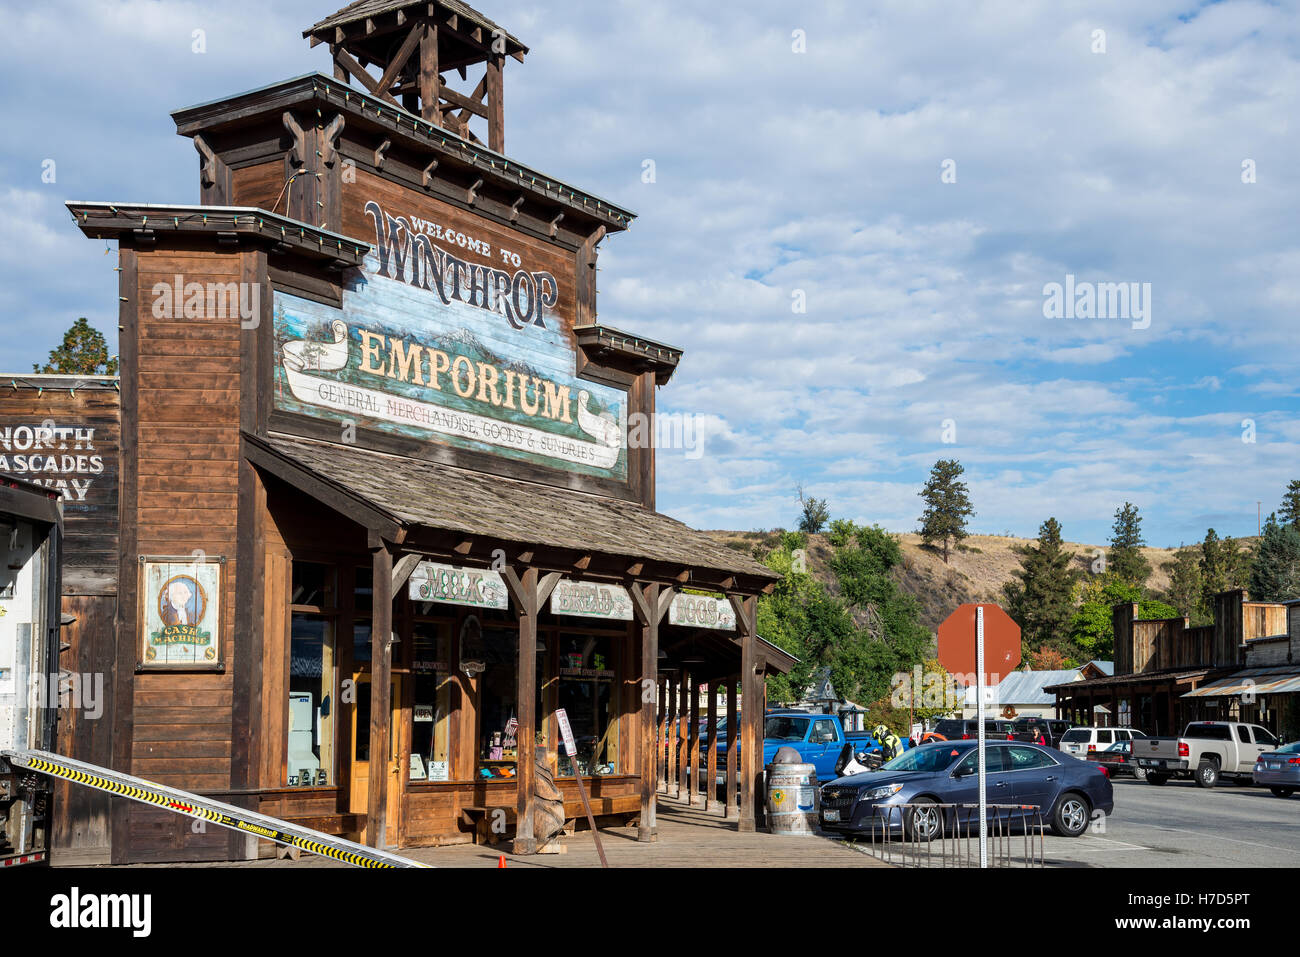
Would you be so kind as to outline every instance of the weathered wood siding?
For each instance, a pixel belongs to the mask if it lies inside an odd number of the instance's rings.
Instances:
[[[241,329],[239,315],[157,316],[154,311],[156,284],[241,282],[247,259],[255,253],[145,249],[133,251],[138,267],[132,325],[121,332],[130,339],[134,377],[122,376],[136,414],[123,417],[134,452],[130,469],[124,469],[122,527],[131,527],[133,542],[122,558],[122,575],[131,577],[129,596],[124,586],[120,613],[119,664],[129,667],[140,659],[139,555],[188,556],[198,550],[209,556],[223,556],[220,641],[225,673],[136,672],[123,681],[131,700],[123,703],[131,735],[126,755],[132,774],[191,791],[224,791],[231,785],[233,646],[238,566],[235,556],[238,514]],[[188,819],[133,804],[125,813],[129,845],[118,848],[120,833],[114,835],[114,855],[140,861],[225,859],[228,855],[229,833],[218,827],[195,833]]]

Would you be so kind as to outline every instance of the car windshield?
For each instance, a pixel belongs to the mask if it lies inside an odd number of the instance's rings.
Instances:
[[[941,744],[934,744],[915,748],[884,764],[881,771],[928,772],[940,771],[949,767],[962,753],[961,749]]]
[[[1090,731],[1086,729],[1075,729],[1069,731],[1063,736],[1062,741],[1066,743],[1081,742],[1089,740],[1090,736]]]
[[[1283,745],[1275,750],[1280,753],[1300,753],[1300,740]]]
[[[798,742],[803,742],[810,719],[786,716],[774,716],[766,719],[764,733],[765,739]]]
[[[1191,739],[1220,740],[1231,740],[1231,734],[1228,725],[1200,724],[1192,724],[1186,728],[1183,737]]]
[[[1127,752],[1130,746],[1130,742],[1126,740],[1115,743],[1106,748],[1105,751],[1118,752]]]

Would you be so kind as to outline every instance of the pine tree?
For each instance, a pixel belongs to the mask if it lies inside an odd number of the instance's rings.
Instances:
[[[1300,531],[1293,526],[1279,523],[1274,514],[1270,516],[1264,527],[1249,581],[1249,595],[1255,601],[1283,601],[1300,597]]]
[[[108,356],[106,341],[102,333],[90,326],[86,318],[81,316],[65,334],[60,347],[49,352],[49,360],[43,369],[38,363],[33,366],[34,372],[48,374],[89,375],[116,375],[118,371],[118,360]]]
[[[1106,568],[1120,580],[1142,588],[1151,574],[1150,564],[1139,548],[1144,544],[1141,532],[1141,519],[1136,506],[1127,502],[1116,511]]]
[[[1165,562],[1163,567],[1170,573],[1170,584],[1164,595],[1165,600],[1181,614],[1192,619],[1194,625],[1207,623],[1202,612],[1203,578],[1196,548],[1182,547],[1177,551],[1173,560]]]
[[[1215,595],[1225,591],[1247,587],[1250,575],[1251,557],[1232,536],[1220,539],[1215,530],[1210,527],[1201,546],[1201,554],[1199,562],[1202,578],[1201,613],[1209,619],[1213,620]]]
[[[1281,524],[1300,529],[1300,480],[1294,480],[1289,483],[1278,513],[1278,517]]]
[[[1008,602],[1008,611],[1021,627],[1023,643],[1027,648],[1034,649],[1056,644],[1065,637],[1073,614],[1072,589],[1080,573],[1073,567],[1074,553],[1063,548],[1060,523],[1052,516],[1040,526],[1037,544],[1016,548],[1020,556],[1020,568],[1004,589]]]
[[[805,498],[803,486],[801,483],[797,488],[797,493],[801,507],[801,513],[798,522],[799,531],[809,534],[820,533],[829,519],[829,508],[826,500],[813,497]]]
[[[920,535],[926,546],[942,541],[944,563],[948,562],[950,541],[954,546],[968,535],[966,527],[967,519],[974,511],[969,499],[967,485],[959,480],[964,471],[958,460],[939,460],[932,469],[929,479],[920,494],[927,505],[920,519]]]

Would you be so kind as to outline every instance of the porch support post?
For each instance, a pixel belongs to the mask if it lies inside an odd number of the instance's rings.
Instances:
[[[679,710],[677,724],[678,776],[677,797],[689,799],[688,767],[689,761],[689,750],[688,729],[690,697],[689,692],[689,677],[685,669],[680,669],[679,674]]]
[[[732,676],[726,680],[727,696],[727,729],[725,799],[725,817],[729,819],[737,815],[738,735],[737,708],[737,691],[738,677]]]
[[[764,683],[757,653],[756,618],[756,597],[729,594],[728,598],[736,614],[738,636],[741,643],[741,677],[742,719],[740,733],[740,759],[742,763],[739,832],[756,831],[761,824],[762,815],[759,806],[763,799],[763,745],[762,732],[764,713]]]
[[[677,697],[680,689],[675,676],[671,674],[667,679],[668,691],[666,706],[664,743],[665,753],[665,794],[675,794],[677,777],[676,721]]]
[[[641,627],[641,668],[639,725],[641,746],[641,808],[638,841],[653,842],[657,835],[657,792],[659,771],[658,722],[656,712],[658,683],[658,633],[660,624],[674,593],[670,587],[662,591],[657,583],[640,584],[629,581],[626,591],[632,597],[634,617]]]
[[[389,545],[372,532],[369,543],[372,556],[371,668],[370,742],[366,834],[368,845],[378,848],[387,847],[386,820],[389,781],[392,771],[390,758],[391,680],[391,646],[393,627],[393,560]]]
[[[689,749],[690,757],[689,783],[690,787],[688,804],[698,803],[701,787],[699,705],[699,681],[696,675],[692,673],[690,691]]]
[[[707,755],[705,781],[705,794],[704,807],[707,812],[716,805],[717,747],[717,683],[711,681],[707,687]]]
[[[519,855],[536,853],[536,842],[533,826],[533,809],[536,791],[535,762],[537,722],[536,701],[537,616],[560,578],[558,572],[539,577],[538,569],[531,567],[517,569],[507,566],[502,575],[511,597],[519,625],[516,707],[518,726],[516,733],[517,763],[516,767],[517,801],[516,835],[512,852]]]

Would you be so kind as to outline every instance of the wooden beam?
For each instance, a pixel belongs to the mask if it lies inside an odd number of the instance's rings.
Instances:
[[[710,811],[716,805],[717,745],[717,689],[715,683],[710,682],[707,691],[707,750],[706,769],[703,783],[705,792],[704,805],[705,811]]]
[[[652,583],[646,586],[644,592],[634,584],[626,589],[633,597],[634,607],[639,606],[643,616],[641,620],[641,646],[640,709],[639,720],[641,745],[640,818],[638,829],[638,841],[651,842],[657,838],[657,802],[656,797],[658,773],[656,702],[658,682],[658,622],[648,615],[649,607],[656,603],[658,586]]]
[[[727,691],[727,736],[726,759],[724,816],[729,819],[737,815],[737,786],[739,738],[737,716],[737,678],[733,676],[726,681]]]
[[[470,206],[474,205],[478,195],[478,191],[484,183],[484,179],[480,177],[466,190],[467,202]]]
[[[420,44],[423,37],[423,31],[413,28],[407,35],[405,39],[384,71],[378,83],[379,88],[383,90],[389,90],[397,79],[402,69],[410,59]]]
[[[415,569],[423,559],[424,556],[419,553],[409,553],[404,555],[394,564],[392,576],[392,591],[394,595],[400,594],[400,590],[407,582]]]
[[[442,107],[444,110],[458,108],[489,120],[489,109],[480,102],[464,95],[444,84],[440,84],[439,91],[440,98],[449,105]]]
[[[689,745],[690,768],[688,777],[690,788],[687,804],[692,805],[699,803],[701,786],[700,740],[699,713],[699,681],[693,670],[690,675],[690,698]]]
[[[489,149],[503,154],[505,149],[504,143],[503,70],[503,57],[494,53],[488,59],[485,78],[488,103],[487,116],[488,123]]]
[[[335,50],[335,63],[340,66],[360,82],[369,92],[386,100],[395,105],[399,105],[396,99],[373,78],[347,51],[340,46]]]
[[[366,836],[369,846],[380,848],[388,847],[386,814],[390,776],[390,751],[392,698],[391,693],[391,639],[393,627],[392,554],[386,544],[381,541],[379,547],[372,549],[371,667],[370,740]]]
[[[738,634],[741,641],[741,689],[743,718],[740,733],[740,758],[742,762],[740,815],[738,827],[740,831],[755,831],[761,825],[761,814],[757,804],[762,801],[762,727],[764,712],[763,687],[757,655],[756,616],[756,597],[729,594],[728,598],[736,613]]]
[[[685,797],[689,802],[689,786],[687,778],[689,761],[689,750],[688,727],[690,699],[688,677],[684,669],[679,669],[679,709],[677,723],[678,774],[677,793],[679,800]]]
[[[387,151],[391,148],[391,139],[385,138],[375,149],[373,155],[373,164],[377,170],[381,169],[385,160]]]
[[[513,847],[514,854],[534,854],[537,848],[533,825],[533,808],[535,801],[535,756],[537,721],[536,707],[537,619],[539,605],[538,570],[531,567],[519,571],[507,565],[501,574],[513,599],[519,626],[516,699],[518,727],[516,733],[517,751],[516,774],[516,834]]]
[[[438,108],[440,84],[438,54],[438,25],[434,23],[427,23],[421,40],[419,66],[417,75],[418,93],[420,101],[421,115],[424,120],[440,127],[442,126],[442,117]]]

